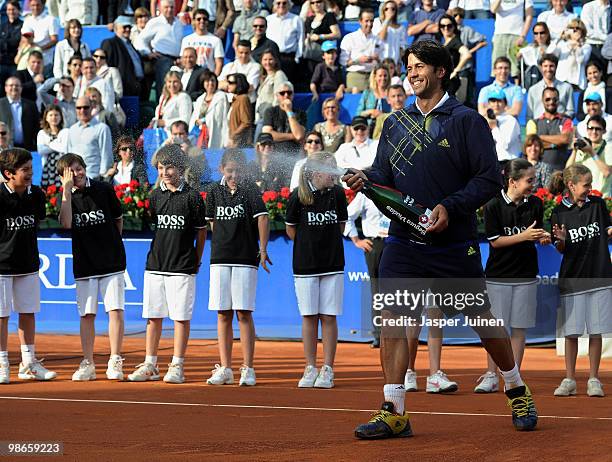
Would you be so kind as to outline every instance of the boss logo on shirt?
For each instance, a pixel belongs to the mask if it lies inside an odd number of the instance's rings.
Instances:
[[[307,219],[308,225],[314,225],[316,226],[329,224],[333,224],[337,223],[337,214],[335,210],[320,212],[307,212]]]
[[[185,217],[181,215],[157,215],[157,229],[183,229],[185,225]]]
[[[514,227],[504,227],[504,232],[506,236],[516,235],[526,230],[525,226],[520,227],[516,226],[512,226]]]
[[[221,220],[228,220],[245,217],[245,210],[243,204],[239,204],[235,206],[217,206],[216,215],[216,219]]]
[[[36,223],[35,219],[35,215],[25,215],[27,216],[10,217],[6,219],[6,225],[7,229],[11,231],[15,231],[29,229],[34,228]]]
[[[572,243],[580,242],[581,241],[591,239],[600,235],[600,227],[598,222],[596,222],[586,226],[582,226],[577,228],[568,229],[567,233]]]
[[[73,219],[75,227],[82,227],[96,225],[101,224],[106,222],[104,212],[101,210],[95,210],[97,211],[86,212],[73,214]]]

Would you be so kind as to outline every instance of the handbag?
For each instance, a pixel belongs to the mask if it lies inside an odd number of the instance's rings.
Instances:
[[[302,57],[311,60],[321,62],[323,58],[323,54],[321,46],[318,42],[314,42],[309,40],[306,40],[304,48]]]

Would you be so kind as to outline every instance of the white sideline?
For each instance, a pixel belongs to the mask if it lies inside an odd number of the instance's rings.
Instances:
[[[198,403],[164,402],[114,400],[79,399],[61,398],[25,397],[9,396],[0,396],[0,400],[15,400],[57,402],[73,402],[103,404],[135,404],[146,405],[169,406],[203,407],[216,408],[256,409],[279,410],[310,411],[345,412],[371,413],[377,411],[369,409],[327,408],[288,406],[250,405],[222,404]],[[445,412],[415,411],[409,411],[409,414],[428,415],[461,416],[502,417],[506,418],[511,416],[507,414],[477,413]],[[612,417],[559,416],[549,415],[540,415],[538,418],[581,420],[595,420],[612,421]]]

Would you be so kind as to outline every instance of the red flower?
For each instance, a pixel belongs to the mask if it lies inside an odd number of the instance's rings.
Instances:
[[[123,200],[125,204],[129,204],[133,202],[133,198],[129,196],[125,196]]]
[[[60,193],[63,192],[64,189],[62,185],[61,187],[60,185],[59,190]]]
[[[207,196],[207,192],[202,192],[204,191],[200,192],[200,195],[205,202]]]
[[[124,192],[120,190],[117,190],[116,193],[117,198],[120,199],[124,196]]]
[[[139,186],[139,182],[137,180],[133,179],[132,179],[129,184],[130,189],[132,189],[133,190],[138,188]]]
[[[147,210],[149,207],[150,202],[149,199],[147,199],[144,201],[144,205]]]
[[[54,207],[58,206],[57,205],[57,197],[51,197],[49,201],[50,204]]]
[[[265,191],[262,195],[262,200],[265,202],[272,202],[276,201],[278,197],[278,193],[274,191]]]
[[[143,201],[139,200],[136,205],[137,205],[138,208],[143,208],[145,204],[144,203]]]
[[[344,192],[348,203],[349,203],[355,198],[356,194],[352,189],[345,189]]]
[[[282,187],[280,191],[280,196],[284,199],[288,199],[290,196],[291,191],[290,190],[288,187]]]
[[[558,204],[560,204],[563,199],[564,198],[560,195],[557,195],[555,198],[555,202]]]
[[[592,189],[590,195],[598,197],[603,197],[603,193],[595,189]]]
[[[277,202],[276,207],[277,205],[277,209],[282,210],[284,206],[285,205],[281,202]]]
[[[47,194],[52,195],[56,194],[57,192],[57,187],[54,185],[50,185],[47,189]]]

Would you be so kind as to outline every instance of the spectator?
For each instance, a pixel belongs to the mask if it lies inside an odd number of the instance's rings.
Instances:
[[[233,36],[233,48],[236,50],[239,40],[246,40],[250,41],[254,37],[253,24],[255,18],[267,15],[267,11],[264,10],[259,2],[255,0],[243,0],[243,9],[234,21],[232,28]]]
[[[252,27],[253,27],[253,36],[250,41],[252,59],[257,62],[261,62],[261,58],[264,53],[269,51],[272,52],[278,63],[280,69],[280,52],[277,44],[266,36],[267,26],[267,21],[265,17],[260,16],[254,19]]]
[[[73,95],[74,91],[74,83],[71,77],[66,76],[58,79],[52,78],[47,80],[37,90],[38,95],[44,106],[55,105],[61,108],[64,127],[69,128],[77,121],[75,104],[75,100]],[[60,88],[57,93],[53,90],[56,85]]]
[[[45,70],[44,71],[45,76],[51,76],[53,68],[54,48],[58,41],[58,37],[60,26],[59,19],[50,15],[44,11],[45,4],[44,0],[30,0],[31,15],[26,17],[24,21],[23,28],[28,31],[31,30],[34,34],[33,43],[42,49]]]
[[[563,170],[568,157],[568,151],[573,135],[573,125],[571,119],[558,111],[559,99],[559,91],[554,87],[548,87],[544,89],[542,97],[544,112],[539,118],[530,120],[527,124],[526,129],[526,135],[537,134],[544,144],[544,149],[542,161],[550,166],[555,170]]]
[[[6,4],[6,8],[7,20],[0,23],[0,97],[4,97],[4,85],[7,78],[14,75],[16,71],[16,66],[15,59],[21,38],[21,28],[24,22],[19,18],[21,7],[20,2],[16,0],[9,0]]]
[[[67,152],[68,130],[64,125],[62,112],[60,107],[53,105],[49,105],[44,112],[41,121],[41,129],[38,133],[37,138],[37,150],[41,157],[42,167],[42,173],[41,186],[45,188],[51,185],[61,186],[61,178],[57,173],[56,164],[58,159]]]
[[[107,53],[101,48],[94,51],[93,57],[96,68],[96,75],[106,81],[113,90],[114,94],[114,103],[118,104],[119,100],[123,97],[123,86],[121,74],[118,68],[109,66],[107,60]],[[115,106],[114,105],[106,109],[110,111],[114,110]]]
[[[80,79],[82,74],[81,70],[82,66],[82,58],[75,55],[69,59],[68,66],[69,70],[69,74],[74,83],[76,89],[76,84]]]
[[[566,167],[576,164],[580,164],[584,165],[590,169],[592,174],[592,188],[600,192],[605,196],[610,196],[612,193],[612,160],[612,145],[604,140],[607,125],[605,119],[599,115],[594,115],[589,120],[587,124],[587,137],[575,141],[571,155],[566,164]]]
[[[465,85],[459,93],[461,82],[459,76],[460,72],[465,68],[466,63],[472,59],[472,55],[468,49],[461,41],[457,24],[453,16],[444,14],[439,21],[439,27],[442,45],[450,52],[452,60],[453,70],[450,76],[450,82],[447,88],[447,92],[451,95],[455,96],[461,103],[465,102],[467,95],[467,80]]]
[[[275,143],[275,149],[280,155],[294,157],[300,152],[301,144],[304,138],[306,121],[306,114],[302,111],[298,110],[294,111],[293,106],[294,86],[288,81],[281,84],[276,94],[278,105],[267,109],[264,115],[262,132],[271,134]]]
[[[305,137],[305,142],[303,148],[305,156],[296,162],[293,168],[291,176],[290,187],[289,185],[291,191],[298,187],[301,170],[309,157],[313,154],[322,151],[323,147],[323,139],[321,134],[313,130],[307,133]]]
[[[155,116],[151,122],[153,126],[166,128],[169,132],[169,127],[177,120],[181,120],[188,124],[191,117],[193,107],[191,99],[183,90],[179,72],[170,70],[166,75],[164,88],[158,105],[155,111]]]
[[[489,105],[486,118],[493,138],[495,142],[498,159],[500,163],[504,164],[510,160],[520,157],[521,153],[521,131],[517,118],[505,113],[506,105],[506,100],[505,93],[499,89],[493,89],[489,92],[488,101]]]
[[[10,130],[14,147],[20,147],[31,151],[35,151],[36,147],[35,143],[37,130],[40,125],[40,115],[34,102],[22,98],[22,85],[20,81],[17,77],[9,77],[5,83],[5,91],[6,97],[0,98],[0,121],[6,123]]]
[[[279,63],[274,55],[272,51],[265,51],[261,57],[261,64],[263,71],[261,77],[263,81],[258,88],[255,109],[255,120],[258,125],[257,132],[259,132],[263,122],[265,111],[277,103],[275,96],[283,83],[289,81],[286,75],[279,67]]]
[[[399,66],[404,51],[407,47],[407,32],[405,27],[398,23],[398,11],[399,7],[395,0],[386,0],[383,4],[381,17],[375,19],[373,24],[372,31],[380,40],[382,44],[381,56],[383,59],[390,58]]]
[[[120,136],[115,145],[114,160],[114,164],[108,178],[116,185],[123,184],[129,184],[132,180],[136,180],[141,185],[148,189],[149,183],[147,173],[147,169],[143,160],[142,155],[137,155],[136,145],[132,137],[126,136]]]
[[[494,89],[500,89],[504,91],[506,98],[508,108],[507,113],[516,117],[521,113],[523,102],[523,96],[521,88],[509,81],[511,66],[510,60],[506,57],[498,57],[494,63],[493,70],[495,77],[495,81],[491,84],[486,86],[481,89],[478,98],[478,112],[485,117],[488,106],[488,96],[490,91]]]
[[[352,141],[342,144],[335,154],[336,161],[339,168],[355,168],[361,170],[365,169],[371,166],[375,158],[378,145],[378,141],[370,139],[366,118],[359,116],[352,118],[351,127]]]
[[[548,26],[543,22],[537,22],[533,27],[533,42],[520,49],[517,54],[517,58],[523,61],[524,65],[524,73],[522,77],[522,82],[523,88],[528,89],[542,79],[542,74],[540,71],[539,64],[542,57],[551,43],[551,38]]]
[[[23,98],[36,103],[37,101],[37,90],[45,80],[43,73],[43,57],[41,53],[37,51],[32,51],[28,58],[28,64],[26,69],[17,71],[15,76],[21,81],[22,87],[22,96]],[[37,109],[41,109],[41,104],[37,104]]]
[[[559,59],[556,76],[560,80],[572,84],[575,89],[584,89],[586,85],[585,67],[591,54],[591,46],[585,42],[586,36],[586,28],[580,19],[574,19],[569,22],[568,28],[564,33],[560,39],[552,43],[547,49],[547,53],[556,55]]]
[[[557,89],[559,93],[558,110],[561,113],[573,118],[575,112],[572,86],[555,78],[558,60],[555,55],[545,54],[540,61],[540,68],[542,75],[542,79],[536,84],[531,87],[528,92],[527,105],[527,119],[532,119],[539,118],[544,112],[544,108],[542,102],[542,95],[545,88],[549,87],[553,87]]]
[[[448,8],[452,15],[456,15],[456,9],[461,9],[463,12],[463,17],[466,19],[488,19],[491,17],[490,8],[490,0],[451,0]]]
[[[181,43],[183,36],[183,26],[179,20],[174,15],[174,10],[175,6],[173,0],[161,0],[161,15],[150,20],[143,31],[139,36],[138,44],[141,48],[140,51],[154,63],[155,71],[155,80],[158,99],[161,97],[164,86],[164,80],[167,73],[180,54]]]
[[[170,127],[171,136],[164,144],[176,144],[187,154],[188,160],[188,164],[185,170],[184,178],[191,187],[199,191],[203,190],[203,186],[211,181],[211,174],[206,157],[203,150],[193,145],[187,131],[187,124],[179,120],[173,123]]]
[[[360,18],[360,14],[366,9],[371,8],[371,3],[366,0],[347,0],[345,5],[344,12],[344,19],[347,21],[354,21]]]
[[[587,31],[586,38],[587,43],[594,47],[596,56],[599,58],[599,52],[606,40],[607,36],[610,32],[610,5],[609,0],[591,0],[584,4],[581,12],[580,17],[585,26]]]
[[[182,49],[181,58],[181,69],[182,73],[181,80],[184,90],[191,98],[194,102],[203,92],[203,88],[201,79],[203,74],[206,69],[196,64],[197,58],[196,49],[189,47]]]
[[[70,20],[75,19],[79,21],[83,25],[96,25],[98,18],[98,0],[61,0],[60,5],[59,17],[62,27],[66,27]]]
[[[337,99],[330,97],[323,101],[322,108],[322,113],[325,120],[314,125],[314,130],[322,135],[323,149],[331,153],[335,153],[341,144],[347,142],[351,142],[351,133],[347,126],[340,122],[338,118],[340,109]]]
[[[88,44],[82,41],[82,26],[78,19],[70,19],[67,24],[64,30],[64,39],[58,43],[54,51],[53,70],[53,75],[56,79],[68,74],[68,64],[69,60],[73,55],[77,55],[83,58],[92,56]]]
[[[197,54],[197,65],[208,69],[218,76],[221,72],[225,55],[221,39],[208,31],[209,17],[209,13],[205,10],[199,9],[193,12],[193,20],[194,32],[188,36],[184,37],[181,43],[181,56],[186,48],[194,48]]]
[[[422,0],[421,3],[422,4],[421,9],[414,12],[409,22],[408,31],[407,29],[408,36],[414,37],[413,43],[423,40],[431,40],[438,41],[438,36],[439,30],[438,23],[441,17],[445,14],[445,10],[434,6],[434,0]]]
[[[289,184],[287,180],[288,175],[282,169],[274,152],[274,142],[271,135],[267,133],[262,133],[258,136],[255,148],[256,158],[249,166],[249,174],[251,178],[257,185],[262,193],[265,191],[278,191]]]
[[[113,109],[109,110],[102,106],[101,95],[98,89],[94,87],[88,87],[85,94],[89,99],[91,103],[91,113],[93,118],[97,121],[105,124],[110,128],[112,137],[113,139],[117,139],[120,134],[120,125]]]
[[[34,44],[34,34],[32,30],[22,26],[21,39],[15,58],[16,70],[24,70],[27,68],[27,64],[29,56],[32,51],[36,51],[42,53],[42,48]]]
[[[104,40],[101,44],[101,49],[97,51],[102,51],[106,57],[105,64],[117,69],[120,75],[123,93],[124,96],[139,96],[148,99],[148,93],[144,88],[150,89],[150,85],[144,81],[145,75],[144,66],[140,55],[130,41],[130,35],[133,28],[131,23],[131,19],[125,16],[119,16],[113,25],[115,36]]]
[[[81,156],[87,166],[88,173],[94,179],[106,179],[113,164],[111,131],[108,126],[93,119],[91,112],[91,104],[90,99],[84,96],[78,98],[76,104],[78,122],[69,128],[67,148],[68,152],[77,154]]]
[[[305,30],[304,59],[308,75],[312,75],[317,65],[323,62],[323,55],[322,44],[326,41],[335,41],[341,39],[340,29],[337,21],[333,13],[327,12],[325,8],[324,0],[311,0],[309,2],[312,15],[306,19],[304,28]]]
[[[343,82],[342,70],[336,61],[338,56],[335,42],[331,41],[327,41],[323,43],[322,48],[324,61],[318,64],[315,69],[311,79],[310,88],[313,100],[319,100],[319,93],[335,93],[336,100],[340,100],[344,97],[345,86]]]
[[[231,27],[236,16],[236,11],[233,4],[233,0],[217,0],[216,5],[215,35],[222,40],[225,41],[227,30]]]
[[[189,1],[185,0],[173,0],[176,15],[178,19],[180,19],[182,23],[187,24],[189,20],[186,16]],[[151,0],[149,6],[150,10],[155,18],[163,14],[163,8],[161,4],[161,0]]]
[[[388,70],[391,77],[391,85],[398,84],[402,84],[402,80],[400,72],[401,70],[401,65],[397,63],[390,58],[384,58],[382,63]]]
[[[389,101],[391,112],[381,114],[377,116],[372,137],[373,140],[379,140],[384,122],[391,113],[401,110],[405,107],[406,99],[407,95],[402,85],[397,84],[391,86],[388,91],[388,95],[387,100]]]
[[[525,154],[525,158],[531,163],[535,170],[535,179],[533,185],[534,189],[547,188],[553,173],[551,166],[541,161],[541,157],[543,152],[544,146],[542,141],[537,134],[526,135],[525,142],[523,146],[523,151]]]
[[[550,33],[550,38],[554,40],[560,39],[563,33],[567,28],[569,22],[577,17],[577,15],[571,12],[566,9],[569,0],[551,0],[552,9],[544,11],[537,16],[537,22],[541,22],[546,23]]]
[[[586,113],[585,119],[578,123],[577,128],[577,134],[581,137],[585,138],[589,135],[587,129],[590,118],[597,116],[602,117],[606,123],[606,126],[612,126],[612,115],[608,114],[603,111],[603,102],[600,93],[594,92],[589,94],[585,97]],[[612,143],[612,131],[608,130],[604,134],[604,138],[608,143]]]
[[[495,16],[495,25],[493,39],[493,49],[491,58],[493,62],[493,75],[495,72],[495,64],[499,57],[509,57],[511,66],[511,75],[515,77],[519,75],[519,71],[515,48],[522,46],[529,31],[533,18],[533,4],[532,0],[492,0],[491,7],[491,11]]]
[[[360,14],[360,29],[354,32],[345,35],[341,42],[340,64],[345,67],[347,71],[346,84],[347,89],[353,93],[362,92],[368,88],[370,74],[379,60],[379,56],[382,49],[382,44],[376,35],[372,33],[374,17],[374,11],[367,9],[363,9]]]
[[[267,36],[277,44],[280,52],[280,66],[291,82],[297,82],[303,80],[303,76],[298,72],[297,63],[303,54],[304,44],[304,25],[302,19],[298,16],[289,12],[289,0],[274,0],[274,13],[267,17]]]
[[[230,74],[227,79],[228,93],[235,96],[233,96],[228,117],[229,121],[229,134],[227,148],[243,148],[252,146],[253,142],[253,134],[254,116],[252,106],[248,97],[249,87],[246,77],[242,74]]]
[[[134,13],[135,27],[132,27],[130,32],[129,39],[135,48],[137,48],[136,43],[141,33],[145,29],[146,25],[151,18],[151,15],[148,9],[144,7],[138,7]],[[117,20],[123,16],[120,14],[114,22],[115,27],[117,24]],[[129,23],[131,26],[131,21]]]
[[[106,24],[108,29],[112,30],[113,25],[117,19],[122,16],[137,17],[142,10],[146,10],[147,16],[151,17],[148,8],[151,4],[146,0],[99,0],[99,9],[101,12],[101,20],[100,24]]]
[[[0,152],[5,149],[13,148],[12,140],[12,136],[10,131],[10,127],[4,122],[0,121]],[[3,177],[0,173],[0,182],[4,181]]]
[[[237,48],[236,60],[225,65],[222,70],[219,76],[219,88],[227,92],[228,84],[226,80],[230,74],[240,73],[246,76],[249,86],[249,95],[251,103],[255,103],[257,98],[257,90],[259,86],[261,70],[261,66],[251,59],[251,54],[250,43],[247,41],[240,41]]]
[[[578,105],[577,116],[578,120],[583,120],[587,111],[587,103],[584,99],[585,96],[596,92],[601,98],[602,111],[605,111],[607,107],[607,91],[605,83],[602,81],[603,71],[600,65],[597,61],[590,61],[586,66],[586,74],[587,84],[585,89],[580,94],[578,100]]]
[[[390,112],[390,107],[387,101],[387,92],[390,86],[390,77],[388,69],[382,65],[378,65],[372,72],[370,76],[369,88],[363,92],[356,110],[356,114],[366,119],[368,123],[368,127],[372,130],[376,119],[380,114]]]
[[[85,95],[85,91],[91,86],[97,88],[100,92],[102,96],[102,103],[105,108],[114,108],[115,94],[113,89],[107,81],[96,75],[96,65],[93,58],[84,58],[81,67],[81,77],[79,77],[75,83],[75,96],[79,97]]]
[[[194,127],[198,127],[201,131],[205,131],[204,136],[208,141],[202,147],[213,149],[221,149],[227,144],[227,115],[229,111],[229,103],[226,94],[222,91],[218,91],[218,84],[217,77],[213,72],[206,70],[202,77],[204,93],[196,100],[189,126],[190,132]]]

